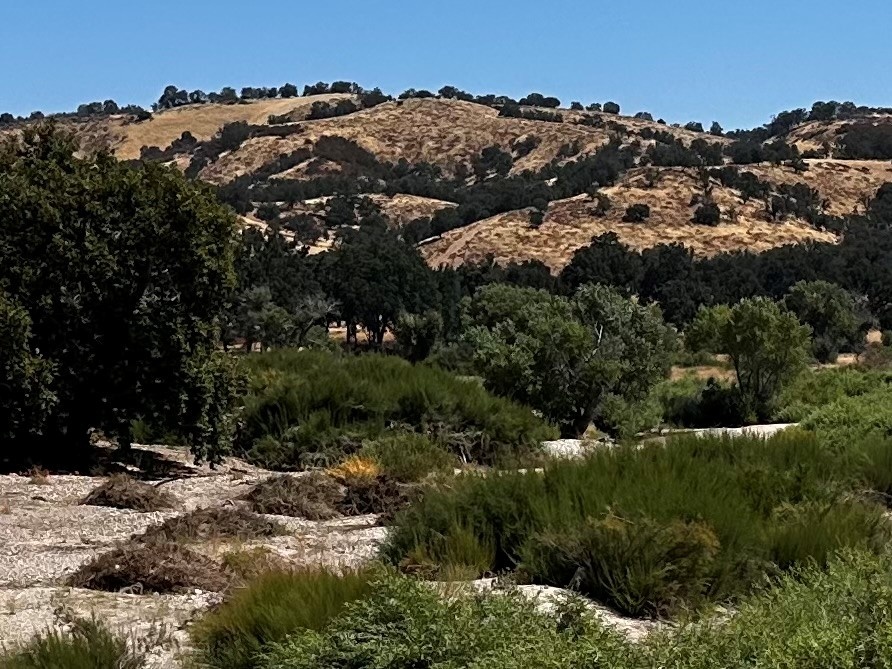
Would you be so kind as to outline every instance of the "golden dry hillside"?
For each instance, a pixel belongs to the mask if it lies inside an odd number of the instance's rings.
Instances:
[[[448,193],[426,198],[385,188],[380,172],[362,164],[362,154],[381,164],[404,162],[414,165],[427,163],[441,170],[444,181],[460,176],[449,188],[500,179],[494,173],[471,176],[482,151],[493,146],[510,155],[510,176],[552,169],[594,154],[615,138],[641,160],[656,141],[728,145],[733,140],[637,118],[593,112],[523,108],[524,113],[561,115],[561,122],[503,116],[493,107],[458,100],[431,98],[388,102],[348,114],[316,120],[307,119],[312,104],[359,98],[342,93],[231,104],[190,105],[154,113],[150,119],[138,122],[124,116],[64,121],[81,137],[86,149],[111,148],[121,159],[139,158],[143,146],[166,150],[162,159],[211,183],[224,186],[241,177],[249,181],[241,214],[256,222],[254,186],[311,183],[325,176],[358,179],[350,194],[366,193],[396,226],[431,216],[462,201]],[[588,194],[551,201],[539,228],[530,225],[530,210],[520,208],[477,220],[423,242],[422,252],[432,265],[453,265],[491,255],[500,261],[539,259],[556,271],[569,261],[574,251],[602,232],[613,231],[627,244],[639,248],[680,241],[702,255],[747,248],[756,251],[807,240],[834,241],[834,235],[796,215],[784,215],[778,223],[766,211],[772,197],[748,198],[712,179],[708,190],[721,211],[721,223],[714,227],[692,223],[697,198],[704,193],[703,174],[692,168],[637,167],[624,172],[614,185],[600,189],[613,204],[607,215],[598,216]],[[750,173],[773,190],[805,184],[819,195],[821,215],[842,216],[863,212],[881,184],[892,181],[892,165],[888,161],[844,160],[835,157],[805,160],[807,167],[766,163],[735,166],[739,173]],[[833,151],[852,121],[805,122],[780,138],[804,151]],[[307,195],[272,198],[282,215],[311,214],[325,224],[328,193],[310,190]],[[228,123],[249,123],[246,137],[216,150],[205,149]],[[361,155],[358,163],[319,147],[336,137]],[[642,224],[622,222],[627,206],[647,203],[652,216]],[[861,119],[866,124],[891,123],[892,117],[878,114]],[[182,148],[175,143],[187,131],[200,143]],[[268,123],[272,115],[280,117],[274,126]],[[555,181],[540,177],[549,186]]]
[[[804,182],[816,189],[827,202],[826,210],[830,215],[843,216],[855,213],[863,213],[866,207],[866,203],[885,182],[892,182],[892,163],[885,161],[814,159],[805,161],[809,168],[805,174],[798,174],[791,168],[772,165],[758,165],[748,166],[744,169],[755,174],[760,178],[775,183],[793,184],[799,182]]]
[[[668,131],[687,142],[702,135],[678,128],[673,128],[638,119],[587,114],[560,109],[565,122],[559,123],[500,117],[497,110],[482,105],[454,100],[415,99],[387,103],[346,116],[300,123],[300,132],[286,137],[258,137],[247,140],[239,149],[228,154],[202,172],[202,178],[215,183],[222,183],[259,168],[277,156],[314,145],[320,137],[333,135],[352,140],[382,161],[396,162],[403,158],[410,163],[429,162],[452,172],[459,163],[467,164],[486,147],[495,146],[510,152],[519,144],[530,139],[538,144],[530,153],[515,160],[512,173],[540,169],[555,158],[563,145],[578,142],[579,155],[590,154],[606,143],[616,131],[608,123],[617,123],[628,133],[634,134],[644,128]],[[590,127],[573,122],[587,115],[603,117],[604,126]]]
[[[736,191],[713,183],[713,198],[723,211],[735,211],[736,220],[713,227],[695,224],[691,220],[694,208],[690,206],[692,198],[702,190],[695,170],[676,168],[639,168],[629,172],[618,185],[602,190],[613,204],[606,216],[597,216],[594,204],[588,196],[583,195],[550,203],[543,224],[537,228],[530,225],[530,215],[528,210],[506,213],[453,230],[422,246],[422,253],[432,266],[455,266],[467,261],[479,261],[492,254],[498,262],[540,260],[557,272],[567,264],[576,250],[588,244],[592,238],[606,232],[615,232],[622,242],[637,249],[675,242],[684,244],[700,255],[745,249],[760,252],[780,245],[810,240],[835,241],[835,234],[818,230],[802,220],[788,220],[781,223],[767,222],[763,214],[763,202],[754,200],[744,201]],[[622,219],[627,206],[646,203],[651,209],[650,219],[640,223],[625,223]]]

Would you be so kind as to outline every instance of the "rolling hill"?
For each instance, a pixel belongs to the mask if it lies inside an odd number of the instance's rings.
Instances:
[[[730,159],[707,161],[708,168],[689,165],[691,151],[725,151],[734,142],[769,143],[739,135],[718,136],[639,117],[566,109],[517,108],[525,118],[504,114],[495,106],[435,97],[392,101],[338,116],[310,119],[319,108],[360,99],[352,94],[327,94],[226,104],[192,104],[157,112],[141,122],[125,114],[63,120],[81,139],[84,150],[110,149],[122,160],[151,159],[171,163],[212,184],[239,192],[241,214],[254,224],[277,219],[284,224],[309,217],[326,226],[332,197],[368,198],[394,225],[411,227],[417,219],[435,219],[448,209],[462,219],[414,235],[430,265],[454,265],[493,256],[498,262],[540,260],[556,271],[595,236],[611,230],[635,249],[678,241],[702,256],[733,250],[762,251],[776,246],[810,240],[834,241],[840,232],[824,220],[861,212],[883,183],[892,181],[892,164],[887,160],[846,159],[838,156],[853,151],[845,139],[853,124],[848,120],[804,121],[772,139],[807,153],[789,158],[735,165],[732,170],[760,187],[757,197],[717,171]],[[595,160],[607,147],[626,160],[610,181],[573,189],[560,188],[574,173],[572,164]],[[515,207],[504,203],[469,206],[468,201],[514,181],[518,189],[551,188],[550,195]],[[717,205],[720,216],[717,226],[694,223],[696,208],[706,200]],[[892,128],[892,116],[876,112],[856,121],[863,126]],[[627,207],[647,204],[651,215],[642,222],[625,222]],[[594,190],[610,201],[606,212],[596,206]],[[313,246],[325,248],[334,232],[330,228]],[[778,196],[786,202],[780,214],[771,211]],[[257,216],[264,203],[275,215]],[[657,148],[676,157],[659,157]]]

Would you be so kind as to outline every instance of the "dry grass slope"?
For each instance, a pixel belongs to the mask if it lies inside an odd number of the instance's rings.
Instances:
[[[653,186],[648,188],[645,169],[631,170],[620,183],[603,191],[612,201],[612,209],[605,217],[596,217],[592,211],[594,205],[586,195],[551,202],[543,224],[537,229],[529,226],[529,213],[524,211],[509,212],[446,233],[441,238],[422,247],[422,252],[431,266],[455,266],[468,261],[480,261],[490,253],[500,262],[540,260],[557,272],[568,263],[577,249],[588,244],[594,236],[613,230],[623,242],[636,249],[648,248],[663,243],[681,242],[700,255],[713,255],[720,252],[744,249],[759,252],[784,244],[809,240],[836,241],[833,234],[816,230],[803,221],[789,220],[781,224],[766,222],[762,216],[762,201],[743,202],[738,192],[714,183],[713,197],[726,216],[720,226],[710,227],[691,223],[694,208],[690,206],[691,197],[702,192],[695,171],[676,168],[658,170],[659,178]],[[642,223],[625,223],[621,220],[627,207],[637,203],[647,203],[651,209],[650,219]],[[727,219],[727,213],[733,206],[737,211],[737,220],[732,222]]]

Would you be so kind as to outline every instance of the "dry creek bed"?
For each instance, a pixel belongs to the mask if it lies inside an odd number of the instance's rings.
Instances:
[[[12,647],[48,629],[66,629],[72,616],[84,618],[96,617],[148,652],[148,669],[180,669],[189,643],[188,626],[200,614],[221,600],[221,594],[198,590],[185,594],[143,594],[103,592],[65,586],[66,576],[102,552],[164,520],[198,508],[231,505],[254,484],[274,474],[231,458],[215,469],[193,465],[184,451],[163,447],[137,447],[154,458],[176,466],[177,475],[154,481],[177,499],[176,511],[148,513],[78,504],[86,494],[106,480],[105,476],[51,475],[42,480],[23,475],[0,475],[0,647]],[[296,566],[356,567],[373,559],[387,532],[372,515],[315,522],[280,516],[268,516],[286,526],[287,534],[239,544],[243,548],[263,547]],[[633,639],[645,634],[653,623],[623,618],[604,608],[592,605],[604,620]],[[522,586],[522,590],[548,608],[563,591],[537,586]],[[478,590],[492,588],[492,581],[478,581],[468,585]]]

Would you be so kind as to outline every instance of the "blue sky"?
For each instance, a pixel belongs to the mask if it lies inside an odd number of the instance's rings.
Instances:
[[[63,111],[98,98],[149,105],[169,82],[190,89],[216,90],[223,86],[299,84],[320,80],[348,79],[395,94],[408,87],[436,89],[448,83],[475,93],[491,92],[519,96],[531,91],[558,96],[564,103],[617,100],[625,113],[646,110],[673,122],[718,120],[727,128],[758,126],[779,110],[809,105],[816,99],[852,100],[862,105],[891,106],[892,13],[887,0],[858,0],[846,3],[823,0],[651,1],[455,0],[451,2],[347,0],[279,1],[190,0],[141,2],[85,0],[5,0],[0,25],[0,112]]]

